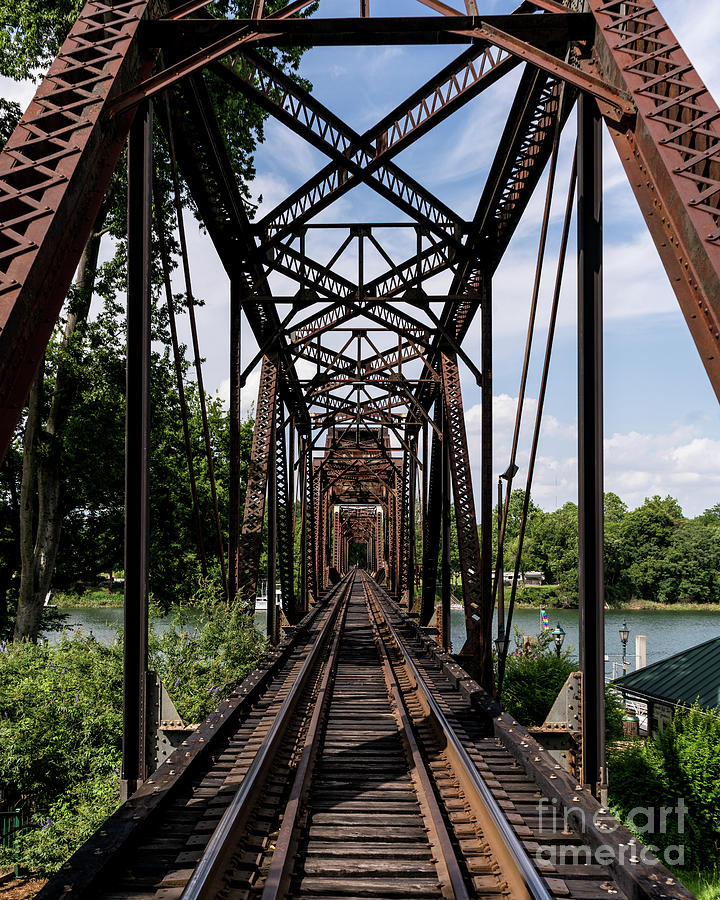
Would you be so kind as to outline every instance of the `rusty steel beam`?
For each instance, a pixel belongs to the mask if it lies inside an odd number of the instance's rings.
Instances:
[[[139,53],[138,26],[150,7],[148,0],[118,4],[90,0],[84,7],[29,106],[0,155],[0,459],[4,456],[36,371],[41,360],[124,145],[132,119],[132,113],[108,122],[105,117],[112,95],[133,84],[152,69],[154,55]]]
[[[305,544],[302,562],[305,574],[305,583],[306,591],[303,600],[305,608],[316,601],[318,594],[316,576],[316,558],[315,497],[315,482],[312,451],[310,441],[305,439],[305,476],[304,480],[305,532]]]
[[[606,117],[606,123],[712,385],[720,400],[720,109],[652,0],[630,0],[623,4],[601,0],[590,0],[589,7],[598,25],[591,59],[580,62],[619,88],[629,92],[637,109],[637,118],[632,127],[622,129]]]
[[[368,177],[394,156],[516,66],[517,60],[506,52],[486,46],[478,48],[473,47],[445,68],[388,115],[361,136],[362,145],[349,148],[345,155],[357,162]],[[259,228],[269,235],[288,231],[293,224],[315,215],[360,182],[360,177],[348,171],[348,166],[332,162],[299,188],[260,221]],[[375,150],[371,156],[362,148],[368,144]]]
[[[432,435],[429,467],[427,508],[423,518],[423,583],[420,616],[420,624],[425,626],[429,624],[435,609],[435,601],[437,589],[437,574],[442,523],[443,494],[442,469],[443,442],[434,429]],[[436,400],[434,419],[435,424],[442,429],[442,398]]]
[[[395,164],[387,163],[366,175],[364,169],[375,155],[375,147],[335,115],[308,92],[261,56],[247,52],[231,66],[217,66],[215,71],[230,84],[267,110],[285,125],[356,175],[386,199],[451,242],[455,243],[464,223],[454,212]],[[299,217],[289,222],[286,228],[277,230],[260,246],[264,252],[286,234],[296,230],[306,217]]]
[[[292,498],[289,491],[286,434],[282,400],[278,391],[276,395],[273,428],[275,476],[275,511],[277,535],[277,566],[279,577],[283,610],[289,622],[294,625],[301,617],[301,610],[296,602],[294,587],[294,539]]]
[[[516,13],[507,15],[457,16],[452,19],[434,16],[409,17],[385,16],[366,19],[342,17],[334,18],[289,18],[281,21],[268,18],[259,22],[252,19],[217,19],[196,17],[174,20],[168,17],[148,23],[142,30],[142,39],[145,46],[167,48],[180,47],[189,54],[201,41],[207,49],[223,40],[245,40],[249,32],[254,32],[253,46],[287,47],[305,43],[315,46],[379,46],[389,44],[407,45],[412,44],[471,44],[475,39],[474,30],[481,28],[495,28],[540,46],[564,41],[592,39],[593,21],[588,14],[564,11],[560,5],[560,11],[553,7],[550,15]]]
[[[262,263],[252,236],[248,216],[234,176],[208,90],[201,76],[196,74],[183,81],[168,92],[168,106],[160,105],[161,121],[166,131],[172,135],[179,165],[199,212],[231,282],[237,285],[242,309],[260,346],[272,345],[267,352],[277,352],[288,374],[281,382],[281,392],[288,407],[300,425],[308,424],[307,409],[292,366],[287,340],[274,303],[262,302],[255,297],[256,290],[265,297],[270,294]]]
[[[250,464],[248,474],[243,523],[237,559],[237,570],[234,577],[239,599],[245,604],[250,612],[254,611],[261,550],[269,465],[271,460],[274,416],[278,392],[278,373],[277,358],[265,357],[262,365],[255,416]],[[268,603],[274,602],[274,598],[269,598]]]
[[[480,547],[466,431],[459,371],[456,358],[443,352],[442,357],[443,383],[443,393],[446,427],[445,439],[449,449],[458,544],[462,577],[467,638],[462,653],[473,660],[478,659],[483,650],[484,626],[488,611],[483,609],[483,594]]]

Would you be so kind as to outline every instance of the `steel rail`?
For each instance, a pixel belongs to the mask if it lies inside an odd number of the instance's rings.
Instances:
[[[354,577],[352,573],[336,587],[337,596],[324,624],[295,681],[278,712],[235,796],[223,815],[194,871],[181,895],[181,900],[199,900],[217,895],[211,885],[222,871],[228,849],[243,821],[242,817],[254,800],[280,743],[284,737],[291,717],[295,713],[296,700],[304,689],[317,662],[326,645],[328,636],[340,613],[343,603],[347,603]]]
[[[437,799],[432,788],[432,778],[419,746],[416,729],[404,698],[401,687],[380,632],[379,624],[371,600],[371,584],[368,578],[363,578],[363,585],[366,603],[388,690],[395,704],[400,724],[408,745],[419,784],[418,795],[422,794],[429,821],[428,833],[433,839],[436,846],[437,864],[441,872],[441,879],[446,882],[441,896],[455,898],[455,900],[469,900],[470,896]]]
[[[343,632],[342,626],[337,628],[328,660],[325,664],[311,720],[305,738],[302,753],[282,820],[261,900],[272,900],[280,895],[281,890],[285,895],[291,874],[291,869],[294,858],[293,850],[297,839],[297,822],[302,810],[302,806],[312,775],[312,770],[317,753],[325,722],[325,715],[335,672],[337,668],[338,651]],[[347,611],[347,603],[338,620],[342,622]],[[350,585],[355,580],[352,575]],[[348,590],[346,598],[351,594]]]
[[[520,894],[514,886],[512,897],[519,898],[526,894],[536,900],[552,900],[552,895],[535,867],[500,806],[485,783],[478,770],[427,685],[423,676],[405,646],[404,642],[391,622],[379,600],[385,592],[363,572],[363,577],[367,578],[378,610],[391,636],[403,658],[404,664],[415,681],[422,697],[446,742],[446,750],[450,750],[463,769],[462,774],[466,776],[464,787],[469,784],[487,812],[494,827],[519,872],[524,890]],[[507,878],[512,874],[504,871],[503,875]],[[490,835],[485,837],[490,842]]]

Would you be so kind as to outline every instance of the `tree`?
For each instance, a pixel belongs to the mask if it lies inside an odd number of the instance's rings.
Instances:
[[[609,492],[604,495],[604,559],[605,581],[605,598],[607,603],[612,606],[617,606],[629,600],[632,595],[632,583],[627,571],[628,561],[628,555],[626,551],[626,545],[622,532],[622,524],[628,512],[627,506],[615,493]]]
[[[558,584],[562,596],[567,604],[577,603],[578,593],[578,510],[576,504],[569,502],[551,513],[538,512],[534,517],[530,537],[530,551],[536,563],[543,572],[547,582]]]
[[[68,463],[64,438],[81,386],[81,370],[78,363],[85,342],[91,301],[97,286],[100,239],[107,233],[116,239],[115,275],[122,270],[125,257],[125,181],[122,162],[110,187],[80,263],[77,278],[66,304],[63,321],[45,361],[40,366],[30,396],[22,440],[23,468],[19,494],[19,535],[21,578],[14,633],[15,639],[37,640],[43,601],[55,570],[63,523],[77,506],[63,489],[66,481],[63,474]],[[80,0],[12,4],[0,1],[0,74],[13,78],[28,78],[47,68],[84,3]],[[248,194],[246,182],[254,176],[253,155],[256,142],[263,139],[263,124],[266,113],[235,92],[213,74],[206,75],[227,145],[230,161],[242,191]],[[161,187],[156,202],[156,225],[164,231],[168,247],[173,250],[170,191],[170,165],[167,148],[157,133],[155,143],[156,183]],[[293,48],[280,51],[261,50],[293,76],[303,51]],[[219,15],[249,16],[251,0],[222,0],[214,5]],[[7,135],[19,111],[13,104],[0,104],[0,133]],[[267,14],[283,5],[283,0],[271,0],[266,5]],[[153,274],[157,288],[161,280],[156,259]],[[186,189],[181,188],[186,205],[193,206]]]
[[[661,562],[661,574],[658,586],[658,597],[663,602],[673,603],[681,600],[701,603],[720,602],[720,521],[716,524],[706,524],[702,516],[694,520],[680,522],[672,535]]]
[[[683,521],[682,511],[676,500],[669,496],[661,498],[657,495],[651,498],[646,498],[641,506],[625,515],[619,527],[619,531],[627,556],[627,574],[631,581],[633,594],[637,597],[648,600],[658,600],[661,580],[664,572],[664,558],[679,522]]]

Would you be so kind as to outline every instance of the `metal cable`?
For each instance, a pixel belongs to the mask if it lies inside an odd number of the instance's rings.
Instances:
[[[190,438],[187,406],[180,355],[170,276],[170,269],[162,217],[157,212],[161,202],[161,193],[156,175],[153,179],[153,191],[156,201],[156,219],[158,240],[169,321],[176,379],[182,419],[184,443],[190,481],[197,543],[201,561],[202,576],[207,576],[207,562],[203,536],[195,469]]]
[[[521,522],[510,600],[507,613],[506,626],[503,645],[498,663],[497,698],[500,698],[504,676],[506,659],[518,582],[520,564],[526,528],[529,505],[544,405],[561,289],[577,178],[577,150],[574,155],[568,192],[561,242],[559,250],[557,270],[540,387],[530,454]]]
[[[168,128],[168,144],[170,155],[175,207],[179,233],[186,295],[193,347],[194,363],[198,388],[204,437],[207,457],[218,545],[218,555],[225,598],[229,603],[229,594],[227,570],[221,521],[220,519],[213,457],[202,372],[202,362],[200,354],[189,263],[180,192],[180,187],[172,123],[168,101],[165,97]]]

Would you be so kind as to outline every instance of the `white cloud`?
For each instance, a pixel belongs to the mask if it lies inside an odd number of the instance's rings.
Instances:
[[[665,431],[649,432],[632,431],[608,435],[604,441],[605,467],[605,490],[617,493],[631,508],[641,504],[647,496],[670,494],[678,499],[686,515],[696,515],[720,500],[720,441],[704,437],[697,425],[676,424]],[[575,422],[563,422],[552,416],[544,415],[532,491],[533,498],[545,509],[552,509],[569,500],[577,501],[577,428]],[[493,397],[494,438],[493,453],[494,480],[508,467],[517,399],[505,393]],[[525,486],[530,445],[537,400],[531,397],[526,399],[516,462],[520,468],[514,486]],[[465,415],[476,496],[480,485],[480,432],[481,404],[469,407]]]

